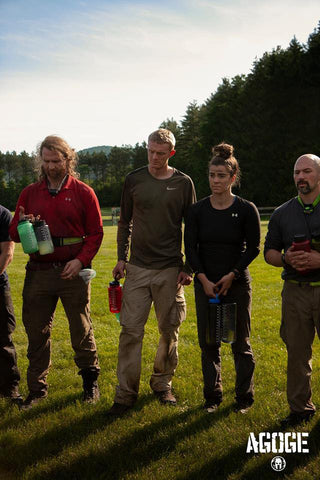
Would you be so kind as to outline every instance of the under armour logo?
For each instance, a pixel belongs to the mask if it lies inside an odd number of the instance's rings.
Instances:
[[[65,201],[67,201],[71,202],[71,198],[69,197],[65,197]]]
[[[232,213],[232,217],[238,217],[238,213]]]

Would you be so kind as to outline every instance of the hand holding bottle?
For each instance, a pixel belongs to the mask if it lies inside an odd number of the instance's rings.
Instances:
[[[201,283],[203,287],[204,293],[209,297],[215,298],[216,296],[216,284],[212,282],[209,280],[208,279],[204,273],[198,273],[197,276],[198,279]]]
[[[290,248],[286,251],[285,256],[285,261],[289,264],[301,274],[306,274],[310,272],[310,254],[311,248],[309,239],[307,239],[305,235],[295,235],[294,240]]]
[[[112,273],[114,278],[117,280],[118,280],[125,277],[125,268],[126,262],[123,260],[119,260],[114,268]]]
[[[19,221],[27,220],[31,222],[32,223],[34,223],[36,219],[38,220],[40,219],[40,215],[37,215],[36,217],[32,214],[25,214],[25,210],[23,206],[20,205],[19,208]]]

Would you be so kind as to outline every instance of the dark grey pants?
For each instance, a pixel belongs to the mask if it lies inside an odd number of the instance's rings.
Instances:
[[[8,286],[0,287],[0,390],[2,393],[8,391],[19,384],[20,376],[17,364],[17,357],[15,348],[12,339],[12,334],[16,325],[10,290]]]
[[[249,339],[250,333],[251,291],[251,285],[243,280],[234,281],[226,296],[221,299],[223,303],[237,303],[237,313],[236,340],[232,345],[232,349],[236,373],[235,396],[237,402],[253,403],[254,395],[253,375],[255,366],[255,363]],[[206,342],[206,325],[209,312],[208,302],[209,298],[205,295],[201,284],[195,280],[195,296],[197,316],[198,338],[201,351],[201,356],[204,385],[204,400],[218,404],[222,402],[221,356],[220,353],[220,344],[208,345]]]
[[[80,370],[100,370],[90,311],[90,284],[86,285],[79,276],[71,280],[65,280],[60,277],[63,267],[51,268],[47,270],[32,271],[27,269],[23,291],[23,309],[22,318],[28,338],[28,354],[29,364],[27,372],[27,381],[30,393],[46,396],[48,388],[47,377],[51,363],[51,334],[55,310],[57,303],[60,298],[68,320],[72,346],[75,353],[74,360]]]

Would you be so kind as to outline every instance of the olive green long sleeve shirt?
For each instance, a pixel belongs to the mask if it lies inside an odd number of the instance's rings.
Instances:
[[[157,179],[150,174],[147,166],[136,170],[127,175],[122,192],[120,217],[117,236],[118,250],[118,260],[128,261],[130,248],[130,263],[143,268],[156,269],[163,269],[176,266],[183,267],[183,254],[181,250],[182,242],[182,222],[185,218],[188,208],[196,199],[194,186],[190,177],[175,169],[172,176],[166,179]],[[189,271],[189,267],[183,270]]]

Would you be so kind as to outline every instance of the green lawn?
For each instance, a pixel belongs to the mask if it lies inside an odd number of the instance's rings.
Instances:
[[[193,287],[185,288],[189,314],[181,329],[179,353],[180,361],[174,380],[174,390],[178,400],[177,408],[160,406],[149,390],[149,380],[158,338],[157,328],[153,310],[147,323],[144,343],[140,397],[134,409],[123,419],[111,419],[105,415],[113,400],[116,377],[117,346],[120,328],[114,316],[108,312],[107,288],[116,259],[116,227],[110,226],[110,218],[105,216],[105,240],[93,264],[98,274],[92,282],[92,313],[101,366],[100,384],[101,402],[90,406],[81,403],[81,379],[74,364],[67,322],[60,304],[57,310],[53,331],[52,365],[49,376],[49,398],[31,410],[22,412],[0,399],[0,479],[90,479],[163,480],[204,479],[221,480],[286,478],[291,479],[319,479],[320,441],[320,422],[317,414],[308,426],[298,429],[309,432],[309,454],[284,454],[287,464],[284,473],[272,472],[270,461],[275,454],[245,454],[249,433],[279,431],[279,422],[288,412],[285,393],[286,373],[286,350],[279,337],[281,285],[280,270],[266,265],[261,254],[252,264],[253,289],[252,344],[256,360],[256,403],[246,415],[237,414],[232,411],[234,392],[234,374],[233,359],[228,345],[222,345],[224,399],[216,414],[208,415],[202,408],[203,403],[199,348],[197,342]],[[17,320],[17,328],[14,335],[22,377],[21,392],[26,395],[27,342],[21,320],[21,296],[26,258],[17,244],[14,261],[8,268]],[[313,397],[316,405],[320,403],[319,343],[316,338],[314,349]]]

